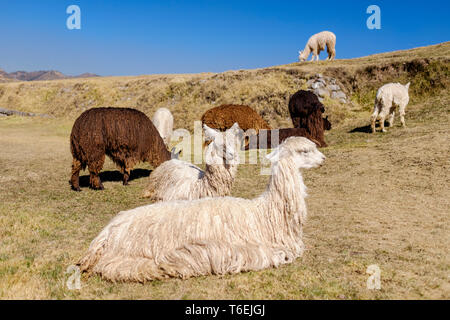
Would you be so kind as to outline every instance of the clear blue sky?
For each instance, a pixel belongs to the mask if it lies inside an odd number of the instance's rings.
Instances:
[[[0,0],[0,68],[9,72],[19,70],[31,71],[53,69],[72,75],[89,72],[105,75],[131,75],[163,73],[217,72],[234,69],[244,69],[277,65],[297,61],[298,50],[303,48],[310,35],[323,30],[333,31],[337,36],[337,58],[351,58],[377,53],[434,44],[450,40],[450,24],[448,18],[450,10],[450,0],[408,1],[377,0],[331,1],[321,0],[297,1],[233,0],[185,1],[163,0],[159,1],[117,0],[104,1],[88,0]],[[368,30],[366,26],[366,7],[375,3],[381,8],[382,30]],[[66,8],[72,4],[80,5],[82,29],[69,31],[66,27]]]

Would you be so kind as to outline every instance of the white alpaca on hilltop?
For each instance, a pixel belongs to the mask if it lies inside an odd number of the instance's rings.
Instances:
[[[86,255],[78,262],[82,271],[98,274],[107,279],[114,281],[135,281],[144,282],[148,280],[176,277],[184,278],[203,275],[236,273],[273,267],[292,262],[303,253],[302,229],[307,213],[305,201],[306,189],[299,169],[306,169],[315,167],[322,163],[325,157],[316,147],[314,143],[303,137],[292,137],[287,139],[266,157],[272,162],[272,174],[266,190],[262,195],[251,200],[231,197],[207,198],[190,201],[177,201],[161,202],[118,213],[92,242]]]
[[[321,51],[325,50],[325,46],[327,48],[328,56],[327,60],[334,60],[336,53],[335,49],[336,41],[336,37],[334,33],[328,31],[324,31],[314,35],[310,37],[303,51],[299,51],[299,61],[306,61],[312,51],[312,57],[311,61],[314,61],[315,57],[318,62],[319,60],[319,55]]]
[[[166,146],[168,146],[173,130],[174,120],[173,116],[170,111],[166,108],[159,108],[155,113],[152,119],[152,121],[154,125],[158,131]]]
[[[164,162],[151,173],[148,185],[144,192],[143,196],[155,201],[186,200],[192,200],[207,197],[213,197],[229,195],[235,178],[239,161],[239,152],[243,137],[243,132],[236,122],[230,129],[223,133],[204,125],[204,130],[206,139],[212,141],[206,148],[206,170],[204,171],[189,162],[174,159]]]
[[[405,115],[405,109],[409,101],[409,92],[410,83],[403,85],[399,83],[389,83],[378,89],[375,100],[374,109],[371,119],[371,125],[372,133],[374,133],[376,120],[379,119],[380,126],[382,132],[386,132],[384,125],[385,119],[389,114],[389,126],[392,127],[394,120],[396,106],[399,106],[399,113],[402,126],[406,126],[404,117]]]

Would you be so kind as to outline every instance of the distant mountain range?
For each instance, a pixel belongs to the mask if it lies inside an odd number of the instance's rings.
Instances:
[[[54,80],[63,79],[78,78],[99,77],[98,75],[90,73],[84,73],[80,75],[76,76],[68,76],[58,71],[35,71],[31,72],[19,71],[8,73],[1,69],[0,70],[0,82],[23,81],[39,81]]]

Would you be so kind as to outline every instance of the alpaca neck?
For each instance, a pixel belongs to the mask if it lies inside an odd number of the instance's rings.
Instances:
[[[272,175],[266,191],[261,195],[260,200],[263,204],[264,218],[272,221],[281,219],[285,221],[284,225],[289,231],[297,236],[301,235],[301,225],[306,217],[306,205],[304,199],[307,196],[306,191],[306,186],[304,185],[302,176],[291,159],[283,159],[272,168]],[[281,230],[273,230],[275,238],[278,236],[275,234]]]
[[[323,122],[322,116],[321,112],[317,111],[308,117],[306,121],[307,121],[306,127],[309,132],[313,138],[320,140],[320,142],[324,141]]]
[[[304,56],[305,54],[305,59],[307,59],[311,52],[311,50],[308,44],[307,44],[304,49],[303,52]]]
[[[147,156],[146,160],[150,163],[155,167],[157,167],[164,162],[167,161],[171,160],[172,156],[171,152],[168,151],[167,148],[162,139],[159,139],[161,140],[155,142],[156,144],[153,149],[149,150]],[[159,152],[154,152],[156,150]]]
[[[207,189],[211,190],[215,190],[215,194],[226,195],[230,193],[231,189],[237,169],[237,164],[216,164],[208,165],[207,163],[206,167],[205,174],[202,180],[207,185]]]

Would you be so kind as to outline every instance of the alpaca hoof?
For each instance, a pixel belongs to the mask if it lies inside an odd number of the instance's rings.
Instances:
[[[129,182],[127,181],[123,181],[123,185],[126,186],[130,185],[129,184]]]

